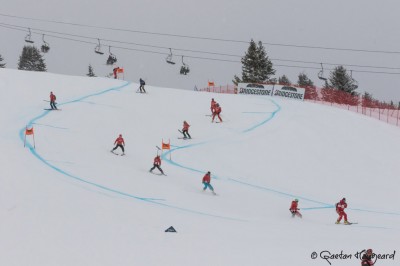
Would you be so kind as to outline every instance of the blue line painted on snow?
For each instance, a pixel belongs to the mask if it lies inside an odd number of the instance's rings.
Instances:
[[[77,181],[93,186],[97,188],[123,196],[134,199],[143,201],[148,203],[155,204],[175,209],[182,211],[200,215],[223,219],[244,222],[247,220],[217,215],[212,214],[179,207],[164,203],[160,202],[166,200],[164,199],[152,198],[140,197],[121,191],[95,183],[69,173],[54,165],[50,163],[38,154],[34,148],[31,144],[27,142],[26,145],[34,156],[46,165],[59,173],[69,177]],[[79,102],[90,97],[97,96],[113,91],[121,89],[127,86],[132,82],[127,82],[126,84],[116,87],[111,88],[100,92],[91,94],[71,101],[60,104],[58,105],[64,105],[66,104]],[[38,120],[49,114],[50,110],[46,110],[44,113],[34,118],[27,123],[32,126]],[[20,130],[19,134],[21,141],[24,141],[25,133],[25,127]],[[197,145],[195,144],[189,145],[190,146]]]
[[[318,201],[317,201],[307,198],[280,191],[273,189],[265,187],[259,186],[260,185],[255,185],[238,180],[237,180],[230,178],[228,179],[231,180],[231,181],[245,185],[262,190],[266,190],[267,191],[272,192],[286,196],[288,196],[294,198],[302,199],[302,200],[311,202],[323,205],[325,205],[326,208],[329,208],[333,205],[331,204],[326,203]]]
[[[252,131],[257,128],[263,125],[273,119],[277,113],[281,110],[281,106],[274,101],[275,100],[270,99],[270,101],[278,108],[270,114],[270,117],[269,117],[261,122],[261,123],[255,125],[243,131],[243,133],[246,133]]]
[[[32,123],[32,124],[41,126],[54,128],[57,129],[69,129],[67,128],[54,126],[45,124],[36,123]]]

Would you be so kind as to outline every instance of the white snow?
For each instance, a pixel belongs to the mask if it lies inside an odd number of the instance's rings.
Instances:
[[[395,254],[394,259],[379,260],[377,265],[398,265],[400,228],[399,189],[399,168],[400,128],[355,113],[311,103],[265,97],[206,93],[146,85],[147,94],[136,93],[139,84],[112,79],[80,77],[0,69],[0,144],[3,151],[0,155],[0,265],[13,266],[38,265],[42,266],[197,265],[330,265],[319,254],[325,250],[335,254],[354,254],[350,259],[329,259],[332,265],[360,265],[354,253],[370,247],[378,254]],[[162,140],[171,142],[171,152],[164,151],[162,167],[167,177],[148,173]],[[336,225],[337,216],[333,205],[343,197],[347,198],[349,220],[358,223],[350,226]],[[211,97],[222,105],[223,123],[212,123],[209,115]],[[110,151],[118,134],[122,134],[126,143],[126,156],[115,156]],[[206,171],[210,171],[217,197],[202,189],[201,179]],[[288,209],[293,198],[297,198],[304,219],[292,218]],[[56,95],[60,111],[45,111],[50,90]],[[192,140],[177,139],[184,120],[189,121]],[[36,150],[31,136],[27,136],[27,147],[24,149],[24,130],[27,125],[34,127]],[[172,225],[178,233],[163,232]],[[314,251],[318,253],[318,259],[310,259]]]

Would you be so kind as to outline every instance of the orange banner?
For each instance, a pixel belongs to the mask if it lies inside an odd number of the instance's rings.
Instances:
[[[33,135],[34,134],[33,127],[31,129],[27,129],[26,127],[25,135]]]

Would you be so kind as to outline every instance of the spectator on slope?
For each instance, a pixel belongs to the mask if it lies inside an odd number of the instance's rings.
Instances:
[[[299,211],[300,209],[298,207],[298,199],[294,199],[296,200],[293,200],[291,204],[290,209],[289,209],[292,214],[292,217],[298,216],[298,217],[302,218],[302,216],[300,212]]]
[[[217,103],[216,103],[213,114],[212,118],[212,122],[214,122],[215,115],[216,117],[217,115],[221,123],[222,121],[222,120],[220,116],[220,114],[222,110],[219,104]]]
[[[111,151],[113,154],[115,149],[116,150],[119,146],[122,150],[122,155],[125,155],[124,150],[125,143],[123,138],[121,133],[118,138],[115,140],[114,145],[116,145]]]
[[[336,222],[336,224],[339,224],[342,218],[343,216],[344,218],[344,224],[349,224],[348,220],[347,219],[347,215],[344,210],[348,207],[347,206],[346,199],[344,198],[337,203],[336,204],[336,212],[337,212],[339,216]]]
[[[370,266],[374,265],[374,262],[372,260],[373,253],[372,249],[368,249],[364,255],[363,253],[361,264],[363,266]]]
[[[165,175],[163,171],[160,166],[161,164],[161,159],[159,155],[157,155],[154,159],[153,166],[149,171],[151,174],[152,172],[156,167],[160,172],[161,172],[161,174]]]
[[[184,139],[188,138],[191,139],[191,137],[188,131],[190,126],[186,121],[183,121],[183,127],[181,133],[182,133],[184,137],[183,137]]]
[[[140,88],[140,93],[146,93],[144,86],[145,85],[145,81],[144,80],[140,78],[140,85],[139,90]]]
[[[56,96],[52,93],[54,92],[50,92],[50,105],[51,109],[57,109],[55,101],[56,101]]]
[[[216,195],[216,192],[215,194],[214,189],[210,183],[211,179],[211,174],[209,170],[204,176],[202,180],[202,182],[204,186],[203,191],[205,191],[208,187],[211,190],[214,195]]]

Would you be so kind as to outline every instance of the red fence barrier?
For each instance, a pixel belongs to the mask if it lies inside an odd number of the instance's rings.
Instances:
[[[359,95],[353,95],[349,93],[335,89],[329,88],[305,87],[305,101],[334,106],[334,107],[344,109],[362,114],[396,126],[400,126],[400,110],[394,106],[377,100],[365,98]],[[199,91],[219,93],[223,93],[236,94],[237,92],[236,86],[232,85],[228,85],[224,86],[217,86],[200,89]]]

